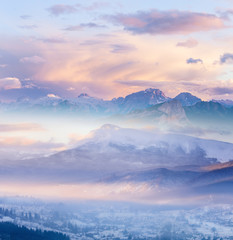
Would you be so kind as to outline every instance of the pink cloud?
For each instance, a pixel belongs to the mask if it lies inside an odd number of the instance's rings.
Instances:
[[[178,42],[176,46],[178,47],[182,47],[191,48],[196,47],[198,45],[198,41],[194,39],[189,39],[183,42]]]
[[[194,32],[214,30],[224,28],[226,27],[224,23],[223,19],[213,14],[201,13],[185,11],[179,11],[175,10],[171,11],[163,11],[154,10],[147,12],[139,12],[135,14],[120,14],[110,17],[113,21],[120,24],[124,26],[124,29],[131,32],[135,34],[153,34],[151,35],[160,34],[186,34]]]
[[[0,132],[4,132],[21,131],[44,131],[44,127],[43,129],[39,124],[33,123],[19,123],[15,124],[0,124]]]
[[[9,90],[7,89],[12,89],[21,88],[21,83],[19,79],[14,77],[8,77],[0,79],[0,89]]]
[[[56,4],[58,5],[54,5],[47,9],[52,15],[57,16],[64,14],[69,14],[77,12],[78,10],[76,6],[61,4]]]

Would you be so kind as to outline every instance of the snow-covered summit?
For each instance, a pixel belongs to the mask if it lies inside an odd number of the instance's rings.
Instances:
[[[191,106],[197,103],[198,102],[202,101],[201,99],[195,96],[188,92],[185,92],[181,93],[174,98],[176,100],[180,101],[183,107],[184,106]]]
[[[179,150],[181,155],[184,154],[192,154],[201,157],[215,158],[220,162],[224,162],[228,161],[232,159],[233,151],[233,144],[218,141],[201,139],[189,136],[182,135],[176,134],[166,134],[156,131],[151,131],[141,130],[129,128],[122,128],[115,125],[110,124],[106,124],[98,129],[91,131],[87,138],[79,142],[77,146],[92,144],[98,144],[102,150],[107,151],[108,147],[113,145],[125,147],[133,146],[134,149],[151,149],[152,152],[154,149],[158,149],[157,155],[164,154],[170,154],[175,153]]]
[[[34,104],[45,106],[54,106],[63,101],[63,99],[59,96],[55,94],[51,93],[49,94],[47,94],[47,96],[40,98],[36,100],[35,100]]]
[[[90,96],[86,93],[82,93],[77,97],[80,98],[90,98]]]

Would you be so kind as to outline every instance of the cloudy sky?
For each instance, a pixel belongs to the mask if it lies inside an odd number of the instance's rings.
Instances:
[[[44,1],[36,0],[32,1],[22,0],[3,0],[0,4],[0,90],[0,97],[9,96],[16,98],[23,94],[38,97],[51,93],[66,97],[70,96],[74,97],[85,91],[93,96],[108,99],[118,96],[124,96],[132,92],[150,87],[159,88],[167,95],[172,97],[182,91],[188,91],[207,100],[214,98],[225,99],[233,99],[233,48],[232,44],[233,0],[198,0],[194,1],[176,0],[153,1],[149,0],[118,0],[106,1],[54,0]]]
[[[75,97],[84,91],[92,96],[107,99],[122,96],[151,87],[161,89],[167,96],[172,97],[183,91],[191,92],[204,100],[219,99],[233,99],[233,0],[165,0],[161,1],[151,0],[90,0],[86,1],[76,0],[32,0],[0,0],[0,102],[7,99],[16,100],[20,97],[39,98],[51,93],[63,97]],[[0,162],[10,159],[30,158],[39,155],[45,155],[73,147],[80,140],[84,138],[89,131],[100,127],[103,123],[95,122],[79,122],[66,116],[50,119],[34,116],[28,116],[21,114],[4,116],[1,112],[0,127]],[[12,189],[10,185],[1,186],[2,190]],[[73,188],[67,188],[71,195]],[[231,134],[228,141],[233,142]],[[16,193],[13,185],[12,192]],[[23,190],[17,185],[16,189]],[[31,191],[26,189],[25,194]],[[62,186],[62,195],[64,190]]]

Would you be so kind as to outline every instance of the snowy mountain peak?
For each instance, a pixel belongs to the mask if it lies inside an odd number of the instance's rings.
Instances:
[[[197,96],[195,96],[188,92],[184,92],[182,93],[181,93],[174,98],[174,99],[179,101],[180,103],[181,101],[182,106],[191,106],[197,103],[197,102],[201,102],[201,99],[196,97]]]
[[[129,112],[138,109],[144,109],[153,105],[154,105],[168,101],[171,98],[166,97],[164,93],[161,91],[162,90],[149,88],[143,91],[136,92],[126,96],[123,100],[121,104],[126,112]]]
[[[86,93],[82,93],[77,97],[80,98],[89,98],[90,96]]]
[[[34,102],[36,103],[34,104],[37,104],[45,106],[45,105],[48,106],[54,106],[56,105],[63,100],[62,98],[57,95],[50,93],[52,94],[47,94],[47,96],[40,98]]]
[[[109,166],[112,171],[114,163],[117,168],[122,164],[121,169],[125,169],[126,164],[129,168],[145,167],[145,168],[154,166],[168,166],[201,165],[208,165],[209,163],[224,162],[231,160],[233,151],[233,144],[210,140],[206,140],[183,135],[171,134],[164,134],[160,132],[118,127],[110,124],[106,124],[101,127],[90,132],[87,137],[77,142],[76,147],[70,153],[73,156],[77,156],[80,160],[80,151],[86,150],[88,154],[87,157],[90,159],[94,158],[93,163],[91,167],[98,163],[104,168]],[[63,155],[64,159],[67,159],[69,155],[69,150]],[[86,167],[86,158],[83,165]]]
[[[166,98],[165,94],[160,90],[158,89],[149,88],[147,89],[143,92],[148,93],[149,93],[153,95],[160,96],[164,96],[162,97]]]
[[[56,99],[61,99],[61,97],[57,95],[53,94],[47,94],[47,98]]]

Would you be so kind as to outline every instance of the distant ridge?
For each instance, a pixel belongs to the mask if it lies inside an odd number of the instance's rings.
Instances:
[[[36,99],[31,99],[27,96],[23,96],[16,101],[8,103],[0,102],[0,110],[3,112],[9,112],[26,111],[30,113],[42,112],[47,113],[70,114],[70,113],[82,116],[106,116],[125,115],[129,114],[137,120],[146,118],[151,120],[156,119],[160,121],[167,120],[183,121],[188,119],[193,120],[212,118],[209,120],[218,119],[231,119],[233,115],[233,101],[229,100],[214,100],[206,102],[188,92],[183,92],[179,94],[174,98],[167,97],[161,89],[149,88],[142,91],[132,93],[124,97],[114,98],[111,100],[105,100],[91,96],[85,92],[74,98],[63,98],[52,93]]]

